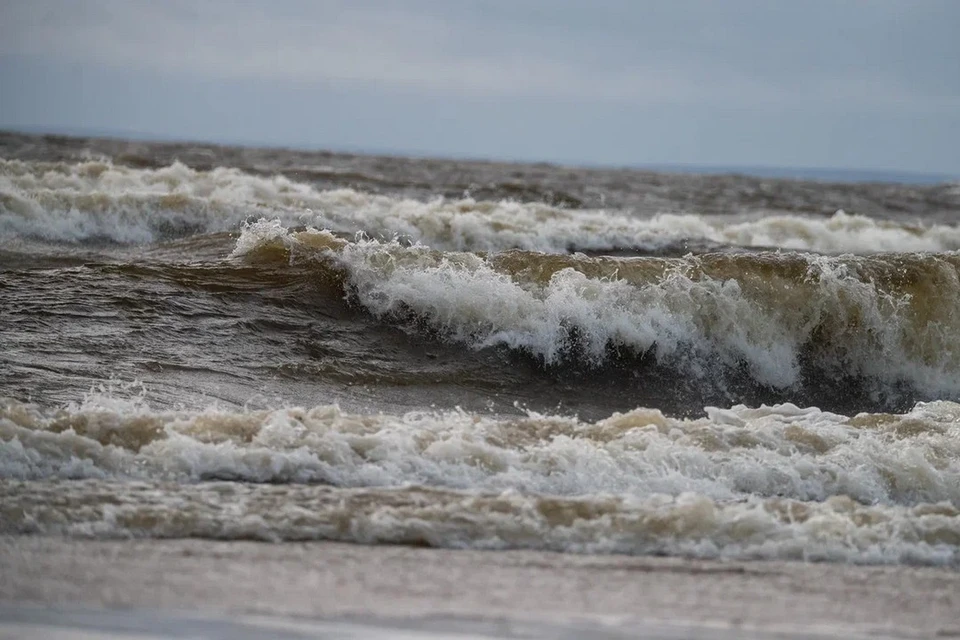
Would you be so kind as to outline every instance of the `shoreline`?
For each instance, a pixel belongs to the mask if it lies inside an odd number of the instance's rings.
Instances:
[[[755,638],[960,637],[960,572],[951,569],[903,566],[867,566],[789,562],[731,562],[652,557],[574,555],[531,551],[469,551],[397,546],[368,546],[331,542],[288,543],[228,542],[194,539],[99,540],[0,535],[0,637],[45,637],[51,628],[35,625],[57,618],[64,638],[82,637],[70,621],[81,615],[92,616],[106,637],[111,624],[127,630],[141,621],[141,632],[151,632],[150,619],[164,619],[171,628],[200,616],[227,634],[226,625],[243,625],[247,619],[269,619],[273,625],[307,624],[306,637],[364,637],[379,629],[389,637],[429,638],[446,636],[493,637],[570,637]],[[39,635],[22,635],[34,628]]]

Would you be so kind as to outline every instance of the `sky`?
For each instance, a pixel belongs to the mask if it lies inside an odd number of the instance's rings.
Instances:
[[[282,0],[256,2],[252,0],[0,0],[0,128],[145,136],[155,138],[607,165],[675,164],[883,169],[960,175],[960,0]]]

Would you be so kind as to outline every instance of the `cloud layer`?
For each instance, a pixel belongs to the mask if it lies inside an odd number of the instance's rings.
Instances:
[[[282,0],[276,3],[212,0],[206,2],[131,0],[14,0],[0,5],[0,77],[28,76],[24,64],[74,69],[107,86],[102,74],[151,74],[170,83],[234,83],[295,92],[310,88],[312,97],[356,91],[389,103],[406,95],[421,101],[441,101],[459,112],[482,101],[487,117],[503,119],[503,129],[526,128],[516,109],[592,109],[593,121],[610,117],[609,111],[685,110],[687,127],[713,129],[741,110],[743,131],[749,131],[749,119],[768,122],[756,130],[775,129],[774,120],[798,127],[797,144],[802,145],[803,131],[795,116],[823,132],[848,128],[847,120],[876,121],[881,129],[917,125],[919,138],[942,138],[955,149],[959,139],[954,127],[960,107],[960,41],[955,32],[960,20],[960,3],[944,0],[845,2],[810,0],[801,3],[762,0],[659,2],[610,0],[600,3],[570,0],[479,0],[471,3],[419,0],[397,3],[386,0]],[[942,167],[946,150],[933,151],[930,164]],[[30,113],[25,97],[7,110]],[[901,143],[880,132],[890,150]],[[38,87],[22,86],[25,91],[41,96]],[[695,163],[713,157],[709,154],[687,159]],[[459,151],[472,153],[465,137]]]
[[[2,54],[50,57],[110,66],[228,78],[286,79],[302,82],[350,81],[473,95],[577,97],[632,102],[683,102],[710,100],[726,104],[795,101],[810,105],[852,101],[933,110],[960,107],[960,43],[952,29],[960,22],[957,5],[933,2],[809,3],[761,2],[608,3],[488,2],[477,3],[411,2],[288,1],[271,4],[212,0],[203,3],[100,0],[82,3],[39,0],[6,5],[0,43]]]

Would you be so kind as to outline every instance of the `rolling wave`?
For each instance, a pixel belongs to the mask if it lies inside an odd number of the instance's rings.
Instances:
[[[960,256],[913,254],[831,257],[797,253],[709,254],[679,258],[599,258],[519,252],[493,254],[448,252],[371,240],[345,241],[326,231],[290,232],[277,221],[261,221],[246,227],[237,242],[234,257],[248,262],[312,264],[319,278],[340,280],[352,299],[374,316],[478,349],[503,347],[531,354],[548,366],[570,362],[595,367],[616,359],[647,358],[704,381],[725,370],[744,371],[759,384],[781,389],[801,387],[812,374],[840,382],[864,378],[878,382],[877,393],[894,393],[899,384],[950,397],[960,393],[960,354],[953,348],[960,338],[960,319],[955,312],[960,295]]]
[[[665,213],[651,217],[634,216],[632,212],[562,208],[540,203],[438,199],[426,201],[363,193],[350,189],[321,190],[280,176],[264,177],[225,167],[202,172],[177,163],[158,169],[136,169],[102,160],[76,163],[0,160],[0,232],[56,242],[107,241],[132,244],[156,242],[190,235],[237,230],[244,221],[265,217],[277,218],[289,225],[309,225],[347,234],[362,233],[381,240],[395,237],[449,251],[497,251],[513,249],[558,253],[573,251],[654,251],[693,242],[727,246],[780,248],[825,253],[938,252],[960,250],[960,228],[950,225],[928,225],[879,220],[840,211],[828,218],[780,214],[747,217]]]

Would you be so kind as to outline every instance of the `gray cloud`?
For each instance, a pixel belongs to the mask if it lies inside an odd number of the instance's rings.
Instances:
[[[691,163],[710,158],[757,158],[752,162],[868,162],[879,157],[885,165],[956,166],[960,104],[960,3],[952,0],[687,0],[642,2],[638,0],[480,0],[456,2],[441,0],[280,0],[276,2],[152,0],[10,0],[0,3],[0,79],[18,77],[21,90],[0,97],[0,126],[42,113],[63,122],[79,118],[46,103],[75,85],[68,69],[84,79],[74,90],[90,97],[84,114],[142,84],[154,102],[173,101],[148,87],[190,88],[190,112],[144,120],[152,110],[143,99],[112,115],[132,126],[173,135],[222,129],[224,103],[240,113],[239,94],[252,103],[268,104],[263,92],[308,96],[315,111],[340,124],[333,137],[376,148],[370,117],[394,121],[390,144],[445,153],[484,153],[537,156],[537,149],[556,149],[557,140],[533,136],[543,119],[566,125],[569,157],[598,161],[671,153],[685,149]],[[423,146],[424,134],[404,142],[403,130],[439,135],[438,113],[447,119],[442,139]],[[295,108],[281,105],[260,112],[263,119],[292,118]],[[250,136],[273,140],[269,125],[253,123]],[[919,132],[915,141],[890,131],[907,126]],[[207,84],[216,104],[195,99]],[[478,136],[480,131],[511,131],[510,137]],[[328,144],[331,133],[317,134],[314,144]],[[870,122],[878,129],[872,137],[858,124]],[[626,148],[624,130],[634,142],[641,150]],[[305,119],[301,131],[317,127]]]
[[[100,0],[78,3],[50,0],[13,3],[5,7],[0,52],[216,77],[286,78],[302,82],[348,81],[473,95],[578,97],[644,103],[711,101],[726,104],[799,102],[806,105],[852,102],[934,109],[960,107],[960,41],[950,28],[960,24],[958,4],[935,2],[774,2],[749,0],[735,3],[704,1],[658,2],[476,2],[305,2],[288,0],[275,3]]]

